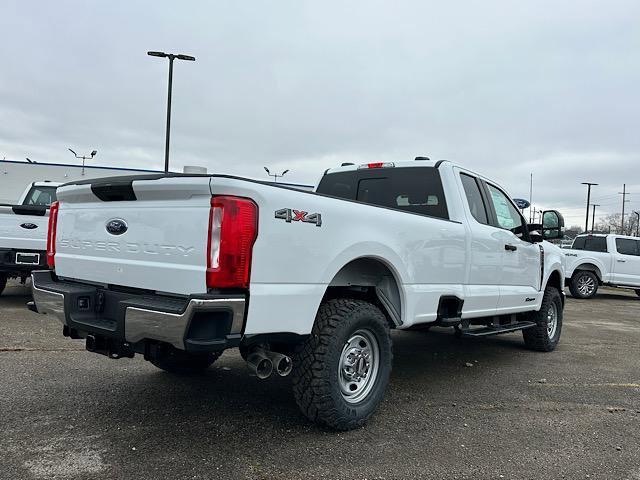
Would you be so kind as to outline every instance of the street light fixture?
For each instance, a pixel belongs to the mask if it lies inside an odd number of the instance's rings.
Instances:
[[[284,171],[280,174],[274,174],[270,173],[270,171],[265,165],[264,169],[267,173],[269,176],[274,177],[274,183],[277,183],[277,178],[283,177],[288,171],[289,173],[289,169],[288,169]]]
[[[95,150],[91,151],[90,156],[81,155],[83,156],[78,155],[75,151],[70,148],[68,148],[69,151],[74,154],[75,158],[80,159],[82,159],[82,176],[86,175],[85,174],[85,160],[88,159],[93,159],[93,157],[97,154],[97,150]]]
[[[595,186],[599,184],[595,183],[585,182],[582,182],[583,185],[587,185],[588,187],[588,191],[586,207],[586,211],[585,232],[586,234],[588,231],[588,224],[589,210],[590,198],[591,186]]]
[[[166,134],[165,141],[165,166],[164,171],[169,172],[169,156],[170,134],[171,109],[172,89],[173,63],[175,59],[189,61],[195,61],[195,57],[189,55],[168,53],[157,51],[147,51],[148,56],[167,58],[169,59],[168,93],[167,108]]]

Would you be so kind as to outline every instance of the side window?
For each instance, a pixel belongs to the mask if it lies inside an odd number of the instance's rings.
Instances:
[[[461,173],[460,175],[463,186],[471,214],[480,224],[489,224],[485,205],[481,193],[480,189],[475,178],[466,174]]]
[[[490,196],[496,215],[499,227],[504,229],[511,230],[521,227],[523,222],[520,214],[518,211],[508,199],[506,195],[495,187],[489,184],[487,184]]]
[[[640,251],[638,249],[638,241],[629,239],[616,238],[616,249],[618,253],[625,255],[632,255],[636,256],[640,255]]]

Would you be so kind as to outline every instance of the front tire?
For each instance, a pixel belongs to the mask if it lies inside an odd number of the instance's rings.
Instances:
[[[538,351],[547,352],[554,350],[559,342],[562,328],[563,312],[563,305],[560,292],[555,287],[547,287],[543,297],[542,305],[539,311],[529,313],[528,319],[536,323],[536,326],[522,330],[525,345],[530,349]]]
[[[570,291],[573,297],[583,299],[588,299],[593,297],[597,293],[599,281],[597,276],[591,271],[582,270],[574,273],[569,286],[570,287]]]
[[[392,365],[392,343],[387,319],[377,307],[365,301],[352,299],[333,299],[321,304],[310,336],[298,349],[292,374],[294,398],[305,416],[318,424],[338,430],[348,430],[360,427],[371,417],[381,402],[388,383]]]
[[[173,374],[190,374],[202,372],[210,367],[220,356],[222,352],[217,352],[202,354],[194,354],[172,348],[164,351],[155,357],[150,359],[151,363],[158,368]]]
[[[1,295],[5,288],[7,283],[7,277],[5,274],[1,274],[0,272],[0,295]]]
[[[636,295],[640,297],[640,289],[636,289],[635,291]]]

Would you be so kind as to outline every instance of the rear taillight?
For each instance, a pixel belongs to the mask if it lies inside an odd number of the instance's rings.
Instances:
[[[56,201],[51,204],[49,214],[48,228],[47,239],[47,265],[51,268],[55,267],[56,239],[57,221],[58,217],[59,203],[60,202]]]
[[[206,283],[208,288],[249,288],[252,253],[253,245],[257,237],[258,221],[258,207],[251,199],[231,196],[213,196],[211,202],[208,238]]]

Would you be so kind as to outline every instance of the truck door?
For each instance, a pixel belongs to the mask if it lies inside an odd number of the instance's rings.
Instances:
[[[460,177],[467,202],[466,215],[469,227],[470,256],[465,277],[465,300],[463,306],[463,317],[468,318],[494,315],[498,304],[500,275],[502,264],[502,255],[500,239],[496,235],[496,228],[490,225],[487,201],[482,194],[479,179],[467,173],[460,172]]]
[[[511,313],[530,309],[530,305],[536,302],[538,296],[541,279],[541,253],[540,246],[530,241],[526,223],[520,212],[506,194],[497,187],[489,183],[483,182],[485,195],[488,199],[491,220],[496,231],[495,236],[498,240],[502,256],[502,268],[500,274],[500,297],[498,303],[497,313]]]
[[[615,253],[612,253],[614,260],[613,265],[614,283],[622,285],[636,286],[640,286],[640,241],[627,238],[615,238]]]

